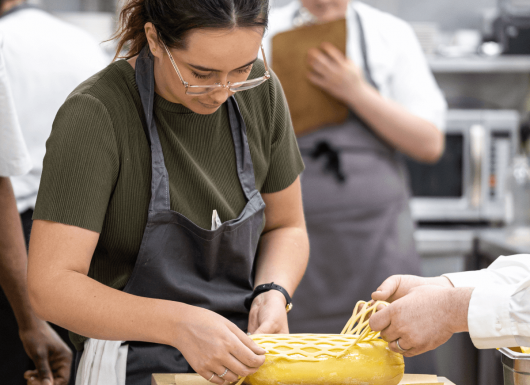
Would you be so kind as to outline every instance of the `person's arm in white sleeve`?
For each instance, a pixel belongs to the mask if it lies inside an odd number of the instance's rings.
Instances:
[[[516,255],[507,257],[501,256],[485,270],[449,274],[445,275],[455,287],[474,287],[469,305],[468,316],[468,327],[471,339],[476,347],[481,349],[517,346],[530,346],[530,255]]]
[[[407,349],[406,356],[413,356],[435,348],[448,340],[453,333],[468,331],[476,348],[492,348],[530,345],[530,255],[516,255],[508,257],[501,257],[485,270],[449,274],[439,277],[429,278],[401,275],[389,277],[372,295],[373,300],[386,300],[393,303],[372,317],[370,323],[373,330],[380,331],[382,338],[388,341],[391,350],[399,352],[395,341],[400,339],[400,347]]]
[[[390,97],[413,114],[426,120],[434,124],[439,130],[444,131],[446,122],[447,103],[440,89],[437,84],[417,38],[411,26],[404,22],[399,32],[399,40],[403,42],[399,46],[399,50],[394,65],[394,75],[391,80]]]
[[[311,49],[308,54],[308,62],[310,70],[307,76],[309,81],[346,105],[372,128],[374,132],[389,144],[403,153],[418,161],[432,163],[437,161],[443,153],[444,143],[444,135],[435,124],[412,112],[397,101],[391,100],[382,96],[364,77],[361,68],[352,61],[346,58],[339,49],[329,43],[323,43],[317,48]],[[424,96],[424,92],[414,95],[420,101]],[[398,78],[403,74],[395,72],[393,77]]]

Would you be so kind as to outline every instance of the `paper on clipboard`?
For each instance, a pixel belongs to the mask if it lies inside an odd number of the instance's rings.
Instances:
[[[339,124],[345,121],[348,115],[348,108],[342,103],[309,82],[307,75],[309,69],[307,63],[307,52],[312,48],[317,47],[324,42],[328,42],[332,44],[345,54],[347,31],[345,18],[335,21],[301,27],[275,35],[272,39],[272,68],[280,80],[287,99],[296,136],[301,136],[326,125]]]

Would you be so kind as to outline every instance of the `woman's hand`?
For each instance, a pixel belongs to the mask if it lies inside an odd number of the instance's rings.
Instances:
[[[355,101],[357,93],[362,92],[363,88],[368,85],[364,79],[362,71],[354,62],[346,58],[342,52],[330,43],[322,43],[319,48],[314,48],[308,51],[308,62],[310,70],[307,76],[311,83],[317,86],[335,98],[350,106]]]
[[[289,333],[286,309],[286,300],[282,293],[276,290],[271,290],[261,294],[254,299],[250,310],[248,332],[254,334],[287,334]]]
[[[179,316],[180,321],[174,329],[178,331],[174,345],[184,356],[193,369],[205,379],[220,385],[224,383],[237,381],[239,377],[244,377],[256,372],[260,366],[264,363],[266,351],[258,346],[255,342],[234,324],[223,317],[211,311],[192,306],[187,306],[187,312],[185,316]],[[228,370],[222,378],[218,377],[224,373]]]
[[[67,385],[69,381],[71,368],[72,357],[72,353],[68,347],[51,327],[44,321],[38,320],[34,327],[19,331],[20,337],[26,352],[35,364],[36,369],[25,372],[24,377],[27,381],[28,385]]]

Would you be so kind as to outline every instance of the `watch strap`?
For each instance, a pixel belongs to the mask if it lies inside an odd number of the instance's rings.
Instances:
[[[249,311],[251,306],[254,299],[259,295],[263,293],[267,292],[271,290],[276,290],[282,293],[286,300],[286,311],[289,312],[292,308],[292,300],[288,292],[281,286],[272,282],[266,284],[258,285],[254,290],[251,296],[247,297],[245,301],[245,306]]]

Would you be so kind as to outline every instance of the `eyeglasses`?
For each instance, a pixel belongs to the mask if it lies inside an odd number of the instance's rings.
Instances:
[[[240,82],[233,83],[229,82],[225,84],[216,83],[212,85],[191,85],[184,80],[167,46],[162,41],[162,44],[167,53],[172,64],[179,78],[186,89],[186,95],[201,95],[206,94],[218,89],[227,88],[232,92],[244,91],[258,86],[262,84],[270,78],[269,70],[265,56],[263,46],[261,46],[261,50],[265,67],[265,72],[264,76],[257,78]]]

